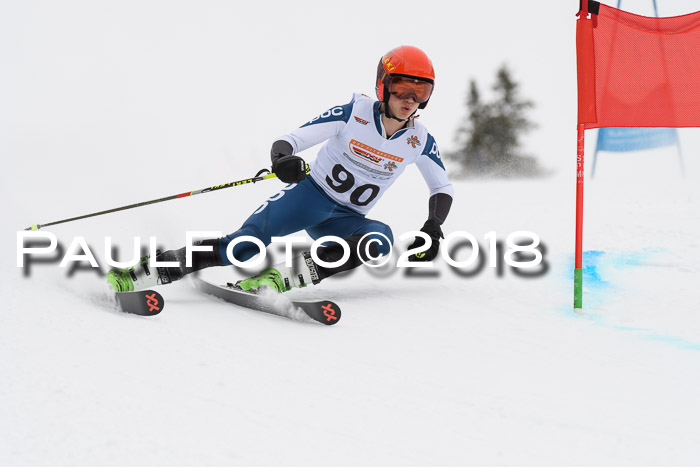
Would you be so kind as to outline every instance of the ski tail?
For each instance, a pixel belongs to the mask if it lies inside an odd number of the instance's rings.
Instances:
[[[161,294],[153,290],[142,290],[133,292],[116,292],[116,299],[119,306],[122,311],[142,316],[154,316],[160,313],[165,306],[165,302]]]

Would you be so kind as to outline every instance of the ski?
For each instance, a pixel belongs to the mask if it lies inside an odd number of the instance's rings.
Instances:
[[[119,306],[122,311],[143,316],[152,316],[156,315],[162,311],[164,307],[164,300],[161,294],[152,290],[141,290],[132,292],[116,292],[116,299]]]
[[[226,285],[215,285],[197,277],[193,277],[194,285],[199,291],[239,306],[296,320],[309,322],[314,321],[326,325],[334,325],[341,319],[340,307],[332,301],[327,300],[312,302],[290,301],[281,295],[269,296],[245,291],[230,283]]]

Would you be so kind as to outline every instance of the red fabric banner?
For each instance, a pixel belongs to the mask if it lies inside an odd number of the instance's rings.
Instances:
[[[585,129],[608,127],[700,127],[700,12],[675,17],[657,18],[639,16],[600,4],[599,14],[592,14],[590,19],[580,18],[577,27],[577,52],[579,108],[578,122],[585,125]]]

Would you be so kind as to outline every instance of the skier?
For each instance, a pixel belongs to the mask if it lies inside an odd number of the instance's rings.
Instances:
[[[106,278],[117,292],[139,290],[178,280],[190,273],[207,267],[232,265],[226,253],[228,245],[239,236],[252,236],[269,245],[273,236],[284,236],[304,229],[314,239],[330,235],[342,238],[350,247],[350,257],[339,267],[328,268],[314,262],[309,253],[304,251],[300,269],[289,268],[282,263],[236,284],[245,291],[254,291],[264,286],[280,292],[316,283],[331,275],[357,267],[364,261],[389,253],[393,238],[391,228],[382,222],[364,217],[384,193],[411,162],[417,165],[430,190],[428,219],[421,228],[432,240],[430,248],[423,253],[409,257],[409,261],[431,261],[436,257],[443,234],[440,227],[449,212],[454,190],[448,179],[435,141],[424,126],[415,119],[417,110],[426,107],[433,91],[435,78],[432,63],[424,52],[414,46],[399,46],[381,57],[377,70],[376,91],[378,101],[361,94],[354,94],[350,103],[332,108],[274,142],[271,149],[272,170],[282,182],[291,183],[256,210],[237,231],[218,239],[203,240],[200,244],[211,247],[211,251],[193,251],[191,267],[185,266],[185,248],[163,252],[156,256],[157,261],[177,261],[180,267],[158,267],[155,274],[149,269],[147,256],[136,267],[110,270]],[[323,263],[339,262],[345,250],[336,242],[319,247],[316,255]],[[258,246],[251,242],[242,241],[233,246],[231,253],[237,261],[246,261],[258,253]],[[325,140],[308,177],[306,162],[296,154]],[[417,237],[410,248],[425,245],[422,237]]]

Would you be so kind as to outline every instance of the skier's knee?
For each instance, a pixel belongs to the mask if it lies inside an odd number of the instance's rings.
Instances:
[[[394,240],[393,234],[390,227],[383,223],[377,222],[372,225],[372,230],[366,236],[366,241],[370,241],[370,254],[374,257],[387,255],[391,250]],[[376,247],[376,251],[371,251],[375,249]]]

